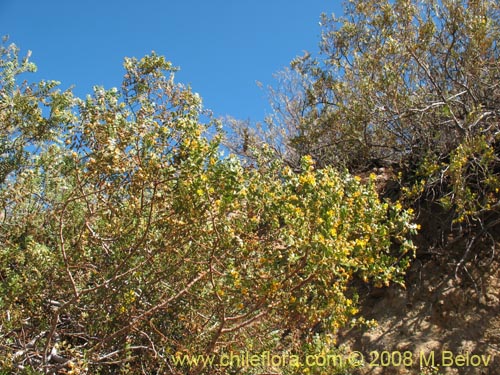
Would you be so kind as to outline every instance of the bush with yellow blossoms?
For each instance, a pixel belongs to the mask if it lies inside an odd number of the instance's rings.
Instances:
[[[45,373],[99,374],[132,373],[212,374],[237,371],[215,365],[178,364],[174,359],[184,355],[221,357],[224,353],[269,351],[302,354],[315,342],[325,350],[337,350],[332,335],[357,314],[357,298],[350,286],[355,277],[377,286],[401,283],[414,249],[409,237],[414,228],[411,212],[379,200],[373,179],[367,182],[332,168],[317,170],[309,157],[302,158],[302,173],[297,173],[262,153],[257,162],[247,165],[234,156],[221,156],[221,126],[203,110],[199,96],[173,80],[174,67],[162,57],[152,54],[140,60],[125,59],[125,78],[121,90],[96,87],[93,94],[84,99],[74,98],[70,91],[58,92],[57,83],[18,84],[15,76],[30,68],[12,46],[3,48],[0,63],[1,118],[3,122],[0,193],[1,215],[0,226],[0,370],[9,373]],[[242,368],[240,373],[252,373],[252,368]],[[286,368],[290,373],[304,368]]]

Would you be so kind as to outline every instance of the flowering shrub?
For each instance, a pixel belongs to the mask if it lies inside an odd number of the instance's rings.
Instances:
[[[379,200],[372,177],[368,182],[330,168],[316,170],[310,157],[302,158],[303,173],[298,174],[262,153],[254,165],[245,165],[235,157],[221,157],[219,147],[222,132],[217,121],[201,122],[201,98],[173,80],[173,66],[154,53],[139,60],[125,59],[125,79],[121,90],[96,88],[93,95],[81,100],[57,91],[55,85],[7,86],[15,75],[4,66],[17,63],[17,57],[3,50],[1,99],[12,104],[2,106],[1,119],[8,121],[10,132],[2,133],[2,147],[20,155],[0,183],[0,202],[3,213],[0,225],[0,368],[13,373],[27,371],[79,373],[216,373],[224,369],[175,366],[171,357],[177,353],[216,355],[231,350],[300,350],[317,333],[324,346],[334,347],[333,341],[325,340],[357,313],[355,296],[348,286],[355,276],[377,286],[401,281],[414,249],[407,236],[415,229],[411,213],[396,205],[391,206]],[[42,124],[47,130],[44,137],[30,136]],[[36,120],[30,126],[20,127],[27,115]],[[25,142],[22,151],[14,148],[19,141]]]

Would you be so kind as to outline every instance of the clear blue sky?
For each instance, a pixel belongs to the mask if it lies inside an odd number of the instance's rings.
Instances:
[[[120,87],[123,72],[122,63],[125,56],[140,58],[153,50],[181,68],[175,80],[189,85],[203,97],[205,106],[218,116],[227,115],[242,119],[261,120],[269,110],[266,91],[257,87],[256,80],[268,85],[273,83],[272,75],[306,50],[314,53],[318,48],[320,37],[319,17],[322,12],[341,14],[340,2],[333,0],[87,0],[0,0],[0,35],[10,35],[10,41],[18,45],[23,52],[32,51],[32,59],[39,67],[36,78],[60,80],[64,89],[74,83],[77,96],[85,96],[95,84],[107,87]]]

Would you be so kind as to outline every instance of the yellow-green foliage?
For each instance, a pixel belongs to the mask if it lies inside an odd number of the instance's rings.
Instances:
[[[358,178],[331,168],[316,170],[310,157],[302,158],[303,172],[298,174],[262,153],[254,165],[246,165],[234,156],[221,157],[219,146],[222,135],[217,121],[200,122],[201,98],[173,81],[171,64],[153,54],[140,60],[127,59],[123,91],[98,89],[85,100],[71,99],[54,104],[49,119],[59,129],[43,139],[33,139],[18,127],[1,139],[6,148],[14,146],[14,132],[25,141],[27,151],[0,185],[2,216],[0,224],[0,347],[1,367],[12,372],[21,372],[21,368],[54,369],[57,363],[47,357],[54,350],[69,361],[64,365],[68,373],[134,373],[145,372],[187,373],[224,371],[219,368],[208,369],[175,367],[170,359],[173,354],[210,355],[230,351],[292,350],[300,354],[317,332],[322,345],[334,350],[334,344],[328,337],[357,314],[356,297],[348,287],[354,276],[379,286],[401,281],[414,249],[407,236],[415,229],[410,211],[380,201],[372,178],[365,184]],[[37,109],[17,101],[9,115],[15,119]],[[1,83],[2,96],[26,95],[18,89],[8,90]],[[43,95],[60,99],[61,94],[50,90]]]
[[[367,171],[385,164],[402,172],[403,201],[426,200],[429,206],[440,202],[446,207],[449,220],[457,223],[465,221],[484,230],[498,213],[498,187],[500,164],[498,131],[500,118],[498,80],[500,76],[500,60],[498,44],[500,37],[500,2],[492,0],[473,1],[433,0],[412,1],[406,0],[350,0],[345,2],[341,17],[323,15],[320,54],[316,56],[309,54],[294,60],[291,65],[292,70],[283,73],[282,88],[272,92],[275,112],[270,118],[269,130],[275,129],[276,148],[291,163],[295,163],[297,154],[308,153],[322,165],[344,166],[353,171]],[[286,128],[286,139],[280,136],[282,127]]]

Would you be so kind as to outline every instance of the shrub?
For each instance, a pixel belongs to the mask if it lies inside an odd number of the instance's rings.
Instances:
[[[1,68],[2,119],[8,123],[9,132],[2,133],[2,145],[23,155],[5,175],[0,187],[3,214],[0,226],[0,289],[0,363],[6,371],[17,372],[117,373],[162,372],[177,373],[215,373],[224,369],[174,365],[175,355],[217,355],[230,351],[292,350],[300,354],[302,340],[309,344],[316,333],[322,341],[356,314],[356,297],[348,286],[355,276],[379,286],[401,281],[414,250],[408,235],[415,230],[410,211],[379,201],[372,178],[368,183],[332,168],[317,170],[311,158],[302,158],[303,173],[298,174],[263,152],[255,163],[246,165],[235,157],[221,157],[219,147],[222,134],[218,121],[201,122],[203,112],[199,96],[173,81],[174,67],[162,57],[153,54],[140,59],[125,59],[125,78],[121,90],[96,87],[92,96],[75,100],[70,92],[60,93],[54,84],[12,86],[17,71],[7,68],[17,61],[11,46],[4,52]],[[31,136],[39,124],[49,126],[44,138]],[[30,127],[24,126],[26,117],[32,120]]]
[[[402,204],[413,208],[442,206],[445,211],[443,222],[452,224],[446,233],[435,234],[437,238],[475,233],[481,237],[488,234],[498,222],[500,177],[499,141],[500,95],[499,85],[500,63],[498,43],[500,35],[500,7],[498,1],[404,0],[350,0],[345,3],[343,17],[322,15],[321,51],[318,57],[307,54],[294,60],[290,68],[279,75],[278,87],[271,90],[274,112],[263,126],[265,138],[252,128],[245,133],[245,124],[231,121],[240,144],[245,140],[258,148],[261,137],[269,141],[277,156],[295,169],[300,170],[299,159],[306,154],[311,155],[319,167],[330,165],[340,168],[347,168],[353,173],[365,173],[375,168],[392,168],[399,176]]]

